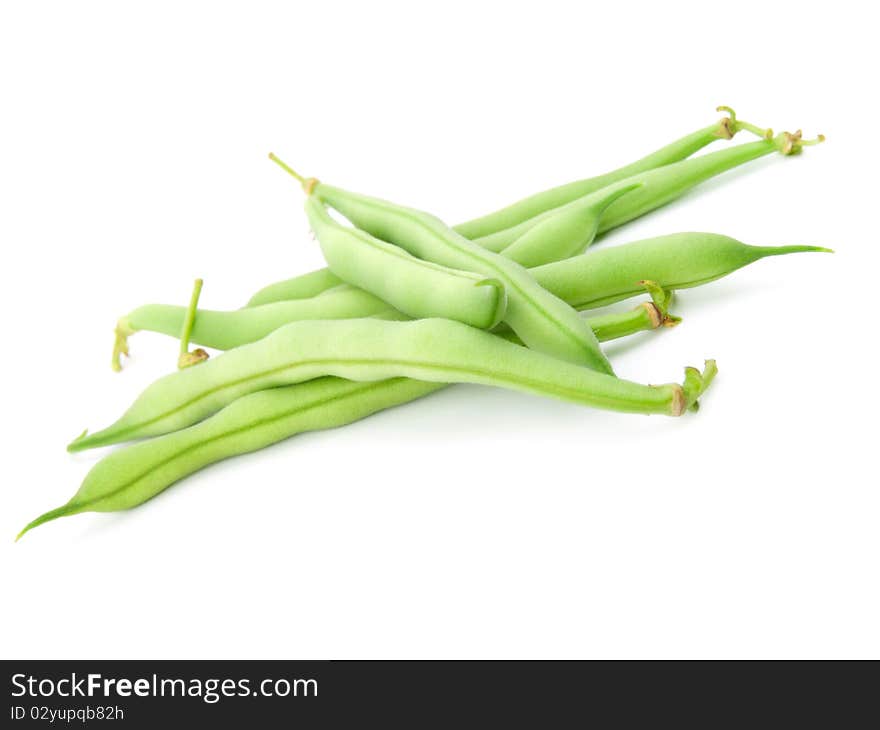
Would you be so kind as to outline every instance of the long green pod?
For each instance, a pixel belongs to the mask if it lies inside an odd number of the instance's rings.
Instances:
[[[305,205],[308,218],[331,270],[343,280],[380,298],[401,312],[415,318],[441,317],[455,320],[479,328],[488,329],[497,325],[506,311],[507,299],[504,287],[499,281],[465,271],[450,268],[417,258],[398,246],[378,239],[361,230],[334,221],[318,197],[308,196]]]
[[[758,129],[753,125],[737,120],[734,112],[728,107],[719,107],[717,111],[727,111],[730,117],[691,133],[634,162],[604,174],[555,187],[532,195],[494,212],[455,226],[456,231],[469,239],[477,239],[520,224],[547,211],[564,205],[607,186],[642,172],[674,163],[689,157],[718,139],[731,139],[739,130],[746,129],[762,135],[766,132]]]
[[[322,319],[349,319],[361,317],[407,318],[377,297],[354,286],[346,289],[309,298],[279,301],[251,308],[227,311],[199,309],[190,334],[190,341],[204,347],[226,350],[260,339],[285,324],[296,321]],[[186,306],[149,304],[137,308],[120,319],[117,325],[117,339],[139,331],[151,331],[177,337],[187,312]],[[116,348],[114,357],[118,356],[119,348]]]
[[[685,289],[714,281],[763,258],[802,252],[831,252],[827,248],[801,245],[785,246],[752,246],[719,234],[692,232],[672,234],[611,247],[532,269],[530,273],[537,282],[578,309],[588,309],[607,305],[636,295],[643,290],[638,281],[648,278],[667,290]]]
[[[504,256],[528,268],[566,259],[584,252],[593,241],[599,229],[602,217],[607,208],[617,200],[640,187],[643,183],[625,181],[604,188],[559,209],[536,224],[500,252]]]
[[[326,291],[344,282],[327,268],[322,268],[305,274],[272,283],[258,290],[249,300],[246,307],[260,306],[279,301],[313,297],[321,294]]]
[[[603,211],[590,239],[626,223],[673,201],[700,184],[723,173],[775,152],[787,155],[800,154],[804,145],[814,144],[825,138],[807,141],[802,140],[800,135],[783,132],[775,137],[737,145],[639,173],[620,182],[616,187],[634,186],[632,192],[612,201]],[[532,248],[540,248],[542,227],[551,225],[557,219],[576,221],[580,209],[596,200],[595,193],[546,212],[518,225],[475,240],[482,247],[495,252],[513,249],[515,242],[533,234],[538,239],[532,243]]]
[[[359,228],[378,238],[400,246],[415,256],[446,266],[479,273],[499,281],[507,292],[507,306],[503,319],[528,346],[540,352],[608,374],[613,372],[593,333],[570,306],[536,284],[525,268],[497,254],[489,252],[453,231],[433,215],[321,183],[313,178],[304,179],[273,155],[273,159],[300,181],[308,195],[313,195],[342,214]]]
[[[332,428],[359,420],[379,411],[415,400],[446,386],[446,384],[398,378],[374,382],[357,382],[329,376],[299,384],[259,391],[236,400],[211,417],[193,426],[111,452],[90,470],[77,493],[63,506],[46,513],[30,523],[19,535],[50,520],[87,511],[113,511],[137,506],[189,475],[220,460],[260,449],[303,432]],[[657,326],[661,312],[649,310],[654,304],[646,303],[631,312],[597,318],[597,336],[604,340],[627,335]]]
[[[541,285],[577,309],[591,309],[642,294],[641,280],[651,280],[670,290],[687,288],[714,281],[762,258],[801,252],[827,252],[825,248],[810,246],[750,246],[721,234],[692,232],[673,234],[609,247],[529,270]],[[257,307],[230,311],[199,310],[190,339],[198,345],[224,350],[250,343],[291,322],[312,319],[343,319],[361,317],[377,317],[385,319],[406,319],[376,297],[348,285],[310,299],[275,302]],[[131,333],[138,330],[155,331],[174,337],[179,333],[186,314],[186,307],[165,305],[145,305],[120,319],[117,333]]]
[[[720,174],[777,151],[785,156],[799,154],[804,146],[816,144],[825,140],[822,135],[812,140],[802,140],[800,131],[793,133],[784,132],[771,139],[745,143],[677,163],[658,170],[645,173],[643,178],[638,181],[644,184],[631,194],[612,203],[602,216],[598,231],[599,235],[622,225],[678,198],[696,186]],[[637,178],[631,178],[631,182],[637,182]]]
[[[605,174],[562,185],[540,192],[485,216],[453,226],[456,231],[467,238],[478,239],[512,227],[641,172],[673,163],[685,159],[718,139],[731,139],[741,130],[748,130],[762,137],[769,132],[737,119],[733,110],[728,107],[718,107],[718,111],[726,112],[731,116],[723,118],[716,123],[691,133],[630,164]],[[271,302],[317,295],[324,290],[342,283],[326,268],[268,285],[254,294],[245,306],[257,306]],[[501,250],[524,232],[521,230],[497,249]]]
[[[390,307],[380,299],[360,290],[353,288],[337,294],[320,295],[310,299],[276,302],[247,309],[222,311],[218,310],[199,310],[190,339],[194,344],[219,350],[228,350],[260,340],[281,327],[296,321],[342,319],[366,317],[399,321],[408,320],[407,316]],[[148,331],[176,337],[186,314],[186,308],[178,305],[151,304],[142,306],[120,320],[119,327],[128,327],[130,331]],[[342,300],[331,307],[325,307],[324,297]],[[616,314],[611,317],[614,325],[629,329],[628,323],[615,320]]]
[[[328,375],[361,381],[406,377],[434,382],[485,384],[552,397],[604,409],[635,413],[680,415],[690,399],[682,395],[681,385],[645,386],[553,358],[452,320],[426,319],[404,322],[362,319],[299,322],[284,326],[260,341],[231,350],[194,368],[179,370],[150,384],[116,423],[94,434],[85,434],[68,445],[70,452],[166,433],[197,423],[237,399],[254,391],[297,383]]]

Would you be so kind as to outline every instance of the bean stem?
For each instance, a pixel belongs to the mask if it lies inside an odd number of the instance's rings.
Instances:
[[[734,110],[728,106],[717,106],[716,111],[725,112],[729,114],[729,120],[722,120],[726,127],[730,128],[730,136],[732,137],[737,131],[744,130],[748,131],[757,136],[766,139],[772,139],[774,131],[770,128],[760,128],[753,124],[738,119]]]
[[[270,152],[268,158],[274,162],[303,185],[305,185],[306,179],[298,173],[291,167],[275,155],[274,153]]]
[[[273,153],[269,152],[269,158],[299,182],[307,195],[311,195],[313,188],[320,182],[314,177],[305,178],[284,162]]]
[[[178,368],[183,369],[208,359],[208,354],[204,349],[198,348],[190,353],[189,348],[190,340],[194,324],[203,283],[201,278],[195,279],[190,301],[185,316],[180,336],[180,348],[178,362]]]
[[[134,328],[129,323],[127,318],[123,317],[118,320],[114,332],[114,343],[111,364],[113,371],[118,372],[122,369],[121,362],[121,355],[130,356],[128,338],[139,330]]]

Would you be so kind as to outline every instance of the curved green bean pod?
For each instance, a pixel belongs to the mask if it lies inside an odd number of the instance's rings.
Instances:
[[[685,159],[718,139],[730,139],[741,130],[748,130],[764,138],[769,132],[737,119],[733,110],[728,107],[718,107],[717,111],[724,111],[730,115],[709,126],[696,131],[636,161],[609,173],[559,186],[540,192],[493,213],[452,227],[466,238],[477,239],[517,225],[548,211],[557,208],[636,174]],[[257,306],[276,301],[312,296],[342,282],[325,268],[266,286],[253,295],[246,306]],[[495,250],[501,250],[517,237],[513,235]]]
[[[452,320],[426,319],[404,322],[360,319],[298,322],[284,326],[260,341],[231,350],[194,368],[177,371],[154,382],[135,401],[120,419],[104,430],[77,438],[67,448],[74,451],[165,433],[187,427],[215,413],[235,399],[259,390],[287,385],[329,375],[355,380],[378,380],[401,376],[434,382],[461,382],[491,385],[553,397],[595,407],[633,413],[680,415],[692,401],[678,385],[644,386],[562,361]]]
[[[650,169],[658,168],[685,159],[718,139],[731,139],[738,131],[746,129],[763,137],[767,131],[736,119],[735,113],[728,107],[718,107],[718,111],[728,112],[730,117],[687,135],[664,147],[636,161],[618,169],[598,176],[569,183],[532,195],[504,208],[476,219],[455,226],[456,231],[467,238],[476,239],[510,228],[552,209],[557,208],[614,183]]]
[[[618,199],[640,187],[642,182],[624,182],[606,187],[559,209],[536,224],[499,253],[525,267],[532,267],[569,258],[584,252],[593,241],[599,229],[602,216],[607,208]]]
[[[336,276],[327,268],[323,268],[268,285],[262,288],[253,295],[247,303],[247,307],[258,306],[279,301],[314,297],[344,282]]]
[[[375,238],[364,231],[341,225],[332,219],[319,199],[309,196],[305,205],[309,221],[331,270],[342,279],[379,297],[401,312],[415,318],[440,317],[451,319],[482,329],[492,328],[500,321],[506,309],[507,301],[504,287],[499,281],[482,277],[467,271],[452,269],[417,258],[396,245]]]
[[[601,219],[598,231],[599,235],[622,225],[676,199],[697,185],[735,167],[777,151],[785,156],[800,154],[804,146],[810,146],[824,141],[823,134],[812,140],[803,140],[799,131],[795,133],[784,132],[771,139],[742,144],[671,165],[661,171],[665,174],[652,175],[646,172],[642,187],[608,207]]]
[[[443,384],[402,378],[363,383],[328,376],[303,383],[255,392],[233,402],[211,417],[193,426],[112,452],[91,468],[78,493],[65,505],[46,513],[30,523],[19,535],[50,520],[87,511],[112,511],[137,506],[182,479],[208,465],[229,457],[254,451],[304,432],[332,428],[356,421],[379,411],[414,400],[447,386]],[[668,315],[655,304],[647,302],[630,312],[588,320],[602,341],[657,327]]]
[[[311,299],[276,302],[248,309],[224,311],[200,309],[191,334],[191,341],[201,346],[219,350],[228,350],[260,340],[281,327],[296,321],[340,319],[367,317],[403,322],[409,318],[375,296],[354,288],[331,295],[320,295]],[[131,332],[144,330],[176,337],[186,314],[186,308],[175,305],[150,304],[139,308],[120,321],[119,327],[126,327]],[[629,313],[610,315],[607,325],[604,317],[594,318],[596,324],[604,333],[608,327],[621,328],[626,335],[633,331]],[[325,297],[341,300],[332,307],[325,307],[321,300]],[[623,336],[604,337],[597,334],[599,341]],[[592,318],[588,323],[597,332]],[[496,332],[504,336],[510,336],[510,332]]]
[[[607,305],[641,293],[640,279],[649,279],[668,290],[688,288],[711,282],[763,258],[802,252],[832,252],[826,248],[814,246],[751,246],[719,234],[693,232],[667,235],[612,247],[531,269],[530,273],[537,282],[578,309],[588,309]]]
[[[489,252],[453,231],[437,218],[427,213],[347,191],[321,183],[314,179],[304,179],[272,155],[273,159],[302,182],[305,191],[337,210],[359,228],[378,238],[400,246],[415,256],[443,265],[483,274],[499,281],[507,292],[507,306],[503,319],[530,348],[608,374],[613,372],[593,333],[570,306],[536,284],[525,268],[497,254]]]
[[[762,258],[801,252],[828,252],[825,248],[810,246],[759,247],[747,245],[729,237],[711,233],[678,233],[606,248],[528,270],[538,283],[577,309],[590,309],[632,297],[642,292],[640,280],[651,280],[668,290],[683,289],[714,281]],[[256,307],[230,311],[198,310],[190,340],[201,346],[224,350],[250,343],[291,322],[312,319],[346,319],[360,317],[374,317],[386,319],[406,319],[380,299],[358,289],[346,285],[310,299],[276,302]],[[153,304],[140,307],[121,319],[117,327],[118,338],[139,330],[153,331],[177,337],[186,314],[185,307]]]
[[[349,319],[361,317],[406,318],[381,299],[355,287],[347,287],[346,289],[309,298],[279,301],[251,308],[227,311],[199,309],[190,334],[190,341],[204,347],[226,350],[264,337],[285,324],[296,321],[322,319]],[[141,331],[154,331],[174,337],[179,333],[187,311],[185,307],[175,305],[147,304],[134,310],[118,321],[117,338]]]
[[[725,172],[775,152],[785,155],[798,154],[804,145],[822,141],[824,137],[809,141],[802,140],[799,132],[795,134],[784,132],[775,137],[742,144],[639,173],[622,181],[619,186],[633,185],[637,187],[632,192],[613,201],[605,208],[590,239],[635,219],[678,198],[698,185]],[[488,250],[497,252],[513,247],[514,242],[533,233],[538,239],[533,245],[540,248],[541,227],[550,225],[561,215],[564,221],[570,215],[576,223],[578,209],[595,200],[594,194],[548,211],[520,224],[474,241]]]

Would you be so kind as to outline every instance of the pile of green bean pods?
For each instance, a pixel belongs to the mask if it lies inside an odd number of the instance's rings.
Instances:
[[[239,311],[199,309],[202,281],[197,279],[188,306],[149,304],[136,308],[117,322],[112,364],[119,371],[133,333],[150,330],[180,339],[178,369],[150,385],[113,424],[92,433],[85,432],[67,446],[71,452],[137,441],[112,451],[94,465],[71,500],[34,519],[17,536],[50,520],[86,511],[105,512],[133,508],[208,464],[269,445],[302,432],[336,427],[416,399],[453,383],[471,383],[515,390],[618,412],[678,416],[696,410],[717,369],[710,358],[701,369],[686,367],[682,383],[645,385],[618,378],[599,343],[680,323],[669,310],[674,290],[704,285],[768,256],[829,250],[815,246],[753,246],[716,233],[676,233],[592,251],[594,239],[669,202],[726,171],[771,154],[793,155],[825,138],[804,140],[800,132],[779,134],[738,119],[730,107],[719,107],[727,116],[619,169],[540,192],[486,216],[450,227],[432,214],[302,177],[274,155],[269,156],[299,181],[305,193],[305,213],[329,267],[261,288]],[[628,311],[582,314],[642,294],[648,297]],[[729,143],[740,131],[758,138],[744,143]],[[724,149],[695,154],[719,140]],[[224,352],[212,358],[203,347]]]

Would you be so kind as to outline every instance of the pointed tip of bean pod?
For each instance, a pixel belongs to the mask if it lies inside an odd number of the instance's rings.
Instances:
[[[599,196],[596,205],[596,211],[600,214],[604,212],[610,205],[629,193],[644,187],[644,182],[639,181],[631,183],[628,183],[619,187],[604,191],[599,191]]]
[[[87,444],[88,428],[86,428],[74,439],[67,445],[66,450],[70,453],[75,453],[89,448]]]
[[[88,433],[88,428],[84,428],[73,440],[73,442],[75,442],[85,438]]]
[[[826,247],[807,245],[787,245],[789,246],[772,247],[770,248],[778,250],[780,254],[812,252],[834,254],[836,250]]]
[[[87,450],[109,446],[120,443],[128,439],[130,435],[129,430],[125,428],[120,428],[118,422],[97,431],[93,432],[86,431],[67,445],[66,449],[68,453],[76,453]]]
[[[44,513],[27,524],[16,536],[14,542],[18,542],[26,533],[39,526],[55,519],[75,513],[76,510],[71,508],[70,502],[62,506]]]
[[[783,246],[755,246],[756,252],[760,257],[770,256],[785,255],[795,253],[809,253],[813,252],[826,253],[836,253],[832,248],[809,245],[785,245]]]

